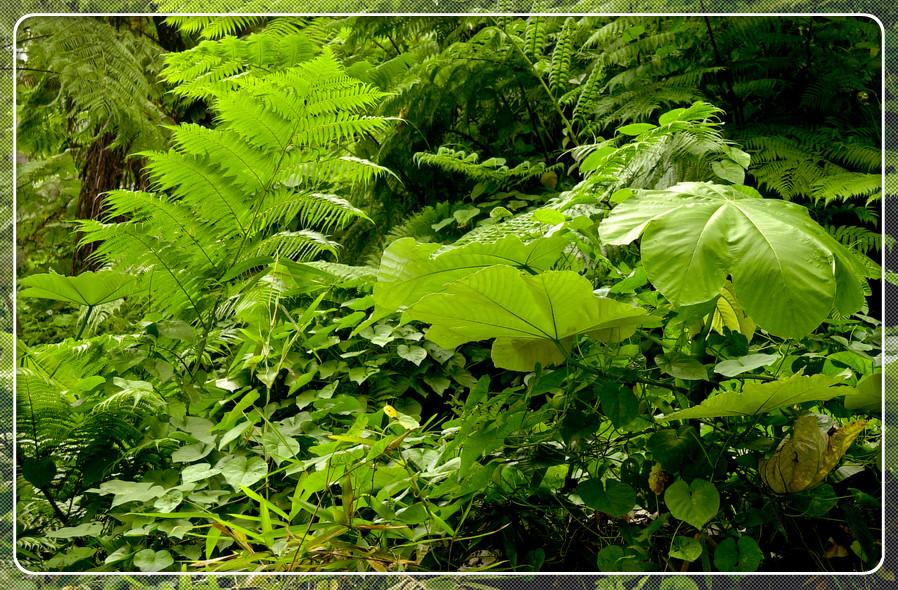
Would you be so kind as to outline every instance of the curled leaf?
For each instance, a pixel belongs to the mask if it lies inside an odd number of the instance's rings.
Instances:
[[[822,481],[833,469],[865,426],[865,421],[859,420],[851,422],[831,434],[820,428],[816,417],[812,415],[798,417],[793,427],[791,434],[783,440],[772,457],[759,463],[760,478],[776,493],[792,493],[804,490]]]

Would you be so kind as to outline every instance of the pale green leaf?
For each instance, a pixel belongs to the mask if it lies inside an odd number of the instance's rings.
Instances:
[[[858,409],[870,411],[877,411],[881,410],[883,397],[882,390],[882,373],[874,373],[860,380],[856,386],[856,393],[850,395],[846,395],[844,404],[847,409]]]
[[[145,502],[159,497],[165,494],[165,489],[162,487],[149,482],[131,482],[114,479],[101,484],[99,490],[95,489],[87,490],[103,495],[113,494],[114,496],[111,507],[115,507],[122,504],[133,501],[138,502]]]
[[[674,517],[691,525],[700,530],[709,521],[716,515],[719,509],[720,501],[719,493],[713,484],[703,479],[694,479],[691,484],[687,484],[684,480],[680,479],[675,482],[666,489],[664,495],[665,503]]]
[[[823,375],[804,376],[800,374],[796,374],[786,379],[761,383],[744,383],[742,392],[728,391],[712,395],[698,405],[656,419],[660,421],[691,419],[703,419],[727,416],[750,416],[768,412],[783,407],[810,401],[825,401],[837,396],[853,393],[853,387],[838,386],[840,379]]]
[[[445,286],[443,291],[426,296],[409,308],[407,317],[431,324],[426,337],[441,347],[452,348],[467,342],[495,338],[493,360],[497,367],[520,371],[532,371],[536,362],[546,365],[558,363],[560,351],[552,352],[550,347],[562,348],[571,336],[587,333],[604,342],[617,342],[632,335],[647,315],[644,310],[609,299],[596,296],[588,280],[571,271],[553,271],[528,276],[509,266],[498,265],[477,272]]]
[[[787,338],[804,336],[818,327],[835,307],[844,315],[858,311],[864,303],[863,290],[859,277],[865,274],[855,258],[810,217],[805,207],[783,200],[758,198],[736,187],[702,183],[682,183],[665,190],[640,191],[636,196],[615,207],[600,225],[600,237],[605,244],[624,245],[642,236],[642,260],[651,282],[666,297],[677,305],[699,304],[717,297],[728,276],[732,276],[735,293],[747,313],[761,326],[773,334]]]
[[[672,540],[669,552],[670,557],[683,560],[689,562],[695,561],[702,553],[702,547],[699,541],[693,538],[679,535]]]
[[[233,456],[229,456],[220,461],[216,466],[221,472],[228,484],[232,486],[235,490],[239,490],[243,486],[249,487],[265,477],[268,471],[267,463],[261,458],[257,457]]]
[[[430,293],[438,292],[448,283],[484,268],[498,264],[506,264],[533,271],[547,270],[559,258],[566,243],[564,239],[557,237],[537,239],[526,244],[515,236],[508,236],[494,243],[474,243],[457,247],[418,243],[413,238],[404,238],[391,243],[383,253],[374,290],[375,310],[368,324],[411,304]]]
[[[716,364],[714,368],[715,372],[728,377],[734,377],[742,373],[748,372],[764,366],[768,366],[778,360],[781,356],[770,354],[761,354],[759,353],[726,360]]]
[[[158,572],[167,568],[173,564],[174,560],[169,551],[165,550],[155,551],[151,549],[145,549],[135,554],[133,561],[134,565],[142,572]]]
[[[26,288],[19,292],[19,296],[50,299],[62,301],[84,306],[95,306],[123,298],[128,294],[134,280],[133,275],[109,270],[94,272],[88,271],[75,276],[67,276],[51,273],[30,275],[19,280],[19,284]]]

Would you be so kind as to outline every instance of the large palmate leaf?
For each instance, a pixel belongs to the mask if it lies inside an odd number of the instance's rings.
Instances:
[[[120,299],[127,295],[134,279],[131,275],[109,270],[94,272],[85,272],[75,276],[67,276],[54,273],[37,274],[20,279],[19,284],[25,287],[19,294],[20,296],[50,299],[68,302],[84,306],[94,306]]]
[[[567,241],[559,237],[537,239],[526,244],[515,236],[508,236],[494,243],[474,243],[457,247],[420,243],[411,238],[403,238],[392,243],[383,253],[374,291],[375,311],[370,321],[375,321],[417,301],[423,296],[440,291],[444,285],[478,270],[498,264],[510,265],[532,272],[547,270],[558,260]]]
[[[495,366],[520,371],[531,371],[537,362],[545,366],[561,362],[573,336],[587,333],[605,342],[617,342],[633,334],[647,314],[644,310],[606,298],[596,296],[588,280],[571,271],[551,271],[535,275],[527,275],[510,266],[498,265],[481,270],[445,286],[443,292],[427,295],[408,308],[408,318],[433,324],[426,337],[443,348],[452,348],[467,342],[495,338],[491,352]]]
[[[607,244],[627,244],[642,236],[641,248],[642,260],[650,280],[663,295],[677,305],[699,304],[717,297],[728,276],[732,276],[735,293],[748,315],[769,332],[782,337],[802,337],[814,330],[835,307],[843,314],[854,313],[862,307],[864,300],[861,278],[866,273],[856,258],[810,218],[806,209],[794,203],[775,199],[763,199],[752,189],[703,183],[681,183],[665,190],[643,191],[616,207],[600,226],[600,237]]]
[[[822,375],[804,376],[799,373],[788,378],[764,383],[745,383],[742,391],[728,391],[710,396],[698,405],[687,409],[674,412],[657,420],[664,421],[683,419],[702,419],[729,416],[749,416],[769,412],[778,408],[810,401],[825,401],[837,396],[855,393],[854,389],[846,386],[838,386],[839,378]]]

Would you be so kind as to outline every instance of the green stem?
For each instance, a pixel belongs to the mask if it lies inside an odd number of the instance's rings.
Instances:
[[[87,309],[83,320],[76,336],[75,337],[76,340],[80,340],[85,330],[90,318],[92,311],[94,307],[93,305],[89,305]]]
[[[565,115],[553,93],[541,76],[535,70],[533,62],[528,58],[526,54],[518,45],[515,39],[505,30],[504,26],[500,27],[498,23],[493,19],[496,26],[502,30],[502,31],[510,41],[512,46],[524,60],[528,63],[530,71],[537,79],[552,103],[554,108],[565,127],[572,142],[577,143],[579,139],[573,128],[571,123]]]

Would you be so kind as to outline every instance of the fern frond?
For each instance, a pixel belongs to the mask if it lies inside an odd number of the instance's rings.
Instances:
[[[265,17],[240,15],[242,16],[170,16],[165,19],[167,23],[178,28],[182,31],[189,34],[198,34],[205,39],[219,39],[226,36],[231,36],[243,30],[261,23],[265,21]]]
[[[883,236],[880,232],[873,231],[867,228],[858,226],[826,226],[827,231],[837,240],[842,244],[859,252],[866,254],[881,251],[883,244]],[[887,238],[891,238],[890,243],[894,243],[894,238],[887,236]]]
[[[478,154],[474,152],[470,153],[460,150],[454,150],[445,146],[441,146],[436,153],[418,152],[413,156],[415,163],[433,166],[479,181],[489,180],[505,185],[512,182],[537,177],[544,173],[547,169],[544,163],[524,161],[512,168],[508,167],[503,158],[490,158],[481,162]]]
[[[548,75],[550,88],[557,92],[563,90],[568,83],[570,76],[571,61],[574,51],[574,46],[573,39],[576,29],[576,20],[572,17],[568,17],[565,21],[557,40],[552,53],[551,62]]]
[[[261,241],[256,248],[255,256],[278,258],[283,257],[295,260],[310,260],[321,255],[325,251],[336,257],[339,247],[338,243],[329,239],[323,234],[309,230],[300,230],[298,231],[287,231],[279,232]]]
[[[811,188],[811,195],[814,199],[826,201],[843,200],[859,197],[866,197],[868,202],[881,200],[882,178],[879,174],[868,174],[852,172],[844,172],[837,174],[830,174],[814,182]]]

